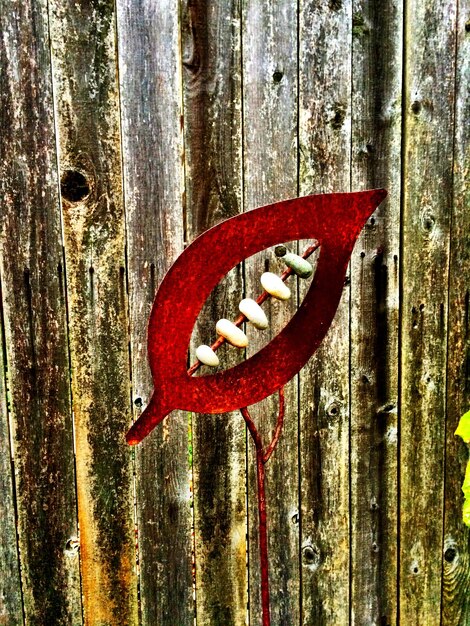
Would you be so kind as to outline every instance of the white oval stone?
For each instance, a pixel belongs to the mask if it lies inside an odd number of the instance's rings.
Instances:
[[[218,334],[225,338],[228,342],[234,346],[239,348],[243,348],[248,345],[248,341],[247,337],[243,331],[230,321],[226,319],[222,318],[217,322],[216,326],[216,330]]]
[[[201,345],[196,348],[196,356],[199,361],[204,364],[213,367],[218,366],[220,362],[216,354],[209,345]]]
[[[255,328],[262,329],[267,329],[269,324],[267,318],[264,312],[257,302],[250,298],[244,298],[239,304],[239,309],[242,314],[252,323]]]
[[[281,279],[278,275],[270,272],[266,272],[261,275],[260,281],[263,287],[269,294],[276,298],[280,300],[287,300],[291,297],[291,292],[289,288]]]

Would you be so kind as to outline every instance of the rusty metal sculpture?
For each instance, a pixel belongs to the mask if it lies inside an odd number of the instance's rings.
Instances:
[[[347,265],[355,242],[364,224],[386,195],[386,191],[382,189],[352,193],[313,195],[275,203],[230,218],[203,233],[178,257],[159,287],[150,316],[148,335],[149,358],[154,384],[154,392],[149,404],[127,434],[127,442],[132,445],[139,444],[174,408],[203,413],[223,413],[240,409],[255,444],[257,463],[263,626],[270,625],[269,600],[266,500],[264,490],[265,465],[274,450],[282,430],[284,415],[283,387],[304,365],[319,346],[332,321],[341,297]],[[317,243],[304,252],[304,259],[320,246],[320,255],[311,285],[300,307],[285,328],[266,346],[250,358],[235,367],[210,375],[192,377],[201,364],[197,361],[188,371],[187,357],[191,334],[200,310],[213,289],[231,268],[253,254],[282,242],[301,239],[315,239]],[[280,397],[278,419],[272,441],[265,447],[247,408],[279,390]],[[215,351],[225,340],[220,336],[211,348]],[[247,319],[241,314],[234,323],[239,326]],[[293,271],[287,268],[281,278],[285,281]],[[261,303],[269,297],[265,291],[256,302]],[[264,375],[269,369],[269,377]]]

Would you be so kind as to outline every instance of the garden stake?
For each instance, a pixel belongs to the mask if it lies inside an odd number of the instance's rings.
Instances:
[[[224,413],[240,409],[256,448],[261,576],[262,626],[270,626],[267,520],[265,488],[265,466],[279,441],[284,421],[284,385],[298,372],[317,349],[331,324],[342,294],[347,267],[354,244],[365,222],[385,197],[387,191],[380,189],[350,193],[313,195],[275,203],[229,218],[196,238],[175,261],[158,289],[150,316],[148,334],[148,350],[154,385],[154,392],[146,408],[127,433],[126,439],[130,445],[138,444],[174,409],[203,413]],[[198,377],[192,376],[202,364],[198,361],[187,370],[187,352],[193,328],[202,307],[213,289],[231,268],[257,252],[286,241],[315,238],[317,242],[304,252],[305,259],[320,246],[321,251],[310,287],[298,310],[283,330],[255,355],[228,370]],[[279,390],[279,411],[274,435],[266,450],[247,408],[272,394]],[[220,336],[211,347],[215,352],[226,340]],[[288,267],[281,276],[284,282],[294,271]],[[271,296],[265,291],[256,301],[260,304]],[[247,318],[242,314],[234,322],[239,327]]]

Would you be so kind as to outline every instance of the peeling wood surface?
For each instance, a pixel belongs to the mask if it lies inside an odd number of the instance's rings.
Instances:
[[[297,16],[295,3],[283,0],[275,3],[245,2],[242,17],[244,143],[243,147],[244,171],[244,207],[246,211],[271,202],[297,196]],[[299,534],[298,385],[296,376],[285,388],[285,417],[283,433],[280,442],[266,466],[266,499],[268,514],[268,540],[271,619],[273,624],[298,623],[300,610]],[[261,623],[261,589],[258,526],[256,456],[253,440],[248,436],[248,515],[249,559],[249,617],[252,624]],[[247,323],[247,332],[250,342],[246,356],[252,356],[284,327],[296,310],[297,298],[296,278],[289,281],[293,296],[287,303],[271,299],[263,306],[271,322],[269,329],[260,332]],[[245,263],[245,295],[254,299],[263,291],[259,278],[265,270],[280,274],[286,266],[275,257],[271,248]],[[277,418],[279,402],[277,394],[250,408],[250,412],[266,448],[272,438]]]
[[[148,402],[153,388],[147,358],[147,323],[155,291],[166,271],[184,248],[182,105],[178,5],[172,0],[156,3],[152,0],[140,2],[118,0],[119,56],[122,122],[123,165],[127,230],[127,243],[131,343],[132,389],[135,418]],[[193,624],[191,513],[188,437],[188,414],[175,411],[136,451],[136,485],[140,588],[140,610],[142,625],[183,626]]]
[[[3,313],[12,431],[14,474],[10,479],[15,485],[19,547],[21,556],[21,590],[26,624],[82,624],[78,554],[70,542],[77,536],[77,529],[66,317],[65,273],[63,261],[54,128],[53,101],[48,43],[47,2],[32,0],[0,4],[1,39],[0,46],[2,96],[0,118],[2,133],[0,175],[0,273],[2,281]],[[15,540],[9,536],[9,571],[2,569],[2,587],[8,578],[9,593],[1,599],[3,624],[23,624],[23,613],[19,603],[18,577]],[[0,521],[4,532],[12,522],[12,510]],[[2,452],[10,445],[3,422]],[[1,495],[3,506],[8,505],[8,487]]]
[[[241,127],[241,64],[239,3],[230,0],[216,3],[200,0],[182,3],[182,43],[186,211],[186,232],[188,241],[223,219],[234,216],[242,210]],[[244,624],[247,607],[245,468],[245,432],[243,419],[238,411],[230,414],[214,415],[192,414],[192,433],[194,504],[196,611],[197,624],[211,626]],[[243,288],[242,267],[238,266],[232,270],[211,295],[201,314],[192,339],[191,363],[195,361],[194,350],[200,344],[211,344],[216,338],[215,325],[219,318],[236,319]],[[243,352],[226,344],[218,353],[222,370],[232,366],[243,358]],[[200,371],[207,374],[209,367]]]
[[[300,407],[301,511],[302,625],[349,623],[349,536],[350,532],[349,509],[349,443],[350,439],[349,380],[349,309],[350,287],[347,280],[337,313],[325,339],[316,354],[300,374]],[[351,107],[351,29],[352,7],[350,2],[321,4],[304,0],[300,10],[299,103],[299,150],[300,194],[350,189]]]
[[[137,587],[131,452],[124,440],[130,417],[130,385],[125,254],[125,228],[122,195],[118,89],[115,49],[115,14],[113,1],[83,3],[51,1],[49,5],[57,120],[70,336],[71,372],[75,433],[81,564],[85,625],[137,624]]]
[[[7,374],[3,320],[0,319],[0,343],[1,347],[0,370],[0,492],[1,496],[0,505],[0,520],[2,520],[0,527],[0,624],[10,624],[16,626],[23,624],[23,618],[20,579],[20,571],[19,556],[17,547],[14,490],[11,453],[10,448],[10,435],[7,393]],[[1,278],[0,281],[0,312],[2,307],[1,288]]]
[[[470,623],[470,529],[461,523],[462,489],[463,477],[470,450],[454,435],[459,419],[470,407],[470,192],[469,182],[470,168],[470,48],[469,25],[470,3],[461,1],[458,7],[456,35],[456,93],[453,168],[453,197],[451,218],[449,284],[448,339],[447,358],[447,405],[446,416],[445,501],[443,566],[442,626],[455,626]]]
[[[261,612],[253,449],[240,415],[212,416],[174,412],[134,451],[125,445],[124,432],[149,400],[152,387],[146,352],[146,327],[154,294],[168,267],[195,236],[222,219],[275,200],[308,193],[386,186],[390,196],[367,224],[354,251],[341,305],[323,345],[299,377],[287,386],[285,432],[267,468],[272,623],[287,626],[397,624],[460,626],[470,624],[470,535],[461,522],[461,488],[468,450],[453,434],[461,414],[470,408],[469,353],[469,10],[468,1],[335,0],[264,3],[229,0],[138,1],[0,0],[0,345],[0,624],[170,626],[259,624]],[[259,294],[258,279],[265,266],[279,273],[283,264],[268,250],[231,271],[204,306],[190,348],[213,341],[218,317],[235,318],[240,298]],[[290,304],[271,303],[272,329],[261,333],[248,326],[251,354],[288,321],[307,286],[300,280]],[[251,410],[267,439],[276,415],[278,398],[270,398]],[[244,356],[227,346],[219,352],[223,369]]]
[[[369,220],[358,242],[351,260],[351,362],[350,366],[351,418],[350,482],[351,490],[351,624],[396,624],[397,616],[398,460],[398,360],[401,158],[402,122],[401,108],[402,72],[402,11],[401,0],[377,4],[360,0],[353,3],[352,112],[352,189],[385,187],[388,191],[388,198]]]
[[[399,612],[401,623],[422,623],[432,626],[440,623],[441,605],[445,438],[447,332],[450,229],[452,210],[452,178],[455,71],[455,27],[456,5],[452,2],[423,2],[419,0],[407,5],[405,40],[404,107],[404,161],[402,259],[403,296],[401,322],[400,479],[400,528],[399,581],[400,593]]]

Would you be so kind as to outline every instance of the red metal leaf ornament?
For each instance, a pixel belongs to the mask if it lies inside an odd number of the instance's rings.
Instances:
[[[313,195],[275,203],[227,219],[196,238],[175,261],[162,282],[155,298],[149,322],[148,337],[149,358],[154,384],[154,392],[149,404],[127,434],[127,443],[134,445],[142,441],[146,435],[174,409],[181,409],[202,413],[223,413],[251,405],[274,393],[289,381],[303,366],[318,347],[331,324],[341,297],[347,265],[355,242],[365,222],[385,197],[387,191],[380,189],[360,192]],[[282,331],[266,346],[246,361],[228,370],[210,375],[191,377],[187,371],[187,353],[192,331],[200,310],[213,289],[232,267],[259,251],[285,241],[316,238],[321,247],[317,267],[309,290],[296,313]]]

